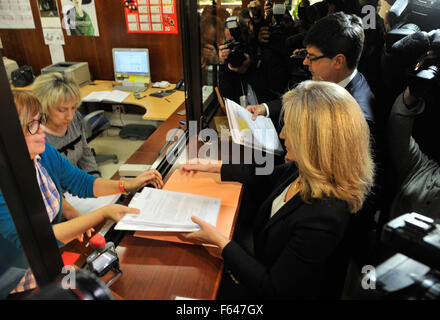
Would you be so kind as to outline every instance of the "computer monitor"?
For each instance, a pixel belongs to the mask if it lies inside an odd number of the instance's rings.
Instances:
[[[132,76],[141,76],[145,77],[145,83],[150,83],[150,72],[149,53],[148,49],[120,48],[112,48],[115,81],[131,80]]]

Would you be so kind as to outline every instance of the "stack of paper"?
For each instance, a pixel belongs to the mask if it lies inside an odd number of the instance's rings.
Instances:
[[[89,95],[82,99],[82,101],[87,102],[100,102],[104,101],[122,103],[130,94],[131,93],[118,90],[114,90],[112,91],[96,91],[89,94]]]
[[[225,104],[232,140],[236,143],[271,153],[280,155],[283,151],[278,135],[271,119],[263,116],[258,116],[254,122],[252,119],[252,114],[240,105],[231,100],[226,99]]]
[[[221,200],[216,198],[150,188],[145,187],[140,193],[135,194],[128,206],[140,209],[140,214],[126,214],[118,223],[114,229],[119,230],[159,231],[181,232],[190,232],[200,230],[199,226],[191,221],[191,216],[196,216],[205,221],[215,226],[220,208]]]

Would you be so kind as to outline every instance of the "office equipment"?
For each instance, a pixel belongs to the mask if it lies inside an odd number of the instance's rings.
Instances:
[[[124,164],[120,166],[119,171],[119,175],[122,177],[135,177],[142,173],[143,172],[149,170],[151,167],[151,165],[133,164]]]
[[[174,91],[175,90],[158,90],[158,91],[151,93],[150,96],[161,98],[171,95]]]
[[[143,82],[139,82],[127,80],[123,80],[123,81],[122,85],[115,85],[114,88],[116,90],[126,91],[139,92],[145,91],[146,87],[146,84]]]
[[[33,83],[35,77],[32,66],[25,65],[11,72],[11,81],[14,86],[19,87],[25,87]]]
[[[183,91],[185,90],[185,87],[184,80],[182,79],[178,81],[175,88],[176,90]]]
[[[179,192],[169,191],[145,187],[141,192],[134,195],[129,206],[140,209],[140,214],[126,214],[118,223],[115,228],[117,230],[131,230],[173,232],[177,232],[181,231],[186,232],[198,231],[201,228],[191,220],[191,216],[195,216],[215,226],[221,204],[221,200],[217,198],[203,196]]]
[[[114,70],[114,76],[116,81],[122,81],[127,80],[133,83],[144,84],[144,91],[146,87],[150,82],[150,72],[149,53],[148,49],[120,48],[113,48],[112,51]],[[129,84],[125,84],[124,86],[129,86]]]
[[[6,72],[9,80],[11,81],[11,73],[19,68],[17,62],[11,59],[6,58],[8,57],[3,57],[3,62],[5,66]]]
[[[86,84],[91,81],[91,78],[88,63],[86,62],[61,62],[54,64],[41,69],[41,74],[44,74],[54,72],[58,72],[70,77],[73,78],[78,85],[82,86]]]
[[[252,114],[244,108],[239,105],[232,100],[226,99],[226,108],[229,125],[230,130],[233,142],[270,153],[279,155],[282,154],[283,150],[276,131],[271,119],[259,115],[255,121],[252,120]]]
[[[112,90],[114,91],[96,91],[91,93],[82,99],[83,102],[101,102],[103,101],[120,103],[124,101],[130,94],[130,93],[125,92],[117,90]]]
[[[87,258],[86,262],[87,266],[87,269],[95,274],[99,277],[101,277],[111,270],[115,271],[115,275],[105,284],[110,285],[118,277],[122,274],[119,264],[119,259],[113,242],[106,242],[104,237],[98,233],[91,238],[89,242],[95,250]]]
[[[168,81],[162,81],[160,82],[155,82],[152,87],[155,88],[166,88],[170,85]]]

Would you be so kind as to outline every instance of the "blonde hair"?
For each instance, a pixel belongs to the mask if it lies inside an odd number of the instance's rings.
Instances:
[[[32,88],[32,92],[37,96],[41,103],[43,113],[49,114],[47,110],[59,104],[63,104],[73,100],[76,106],[79,107],[81,100],[81,93],[78,84],[72,79],[63,75],[62,73],[54,72],[53,73],[43,74],[37,77],[34,82]]]
[[[39,113],[41,113],[41,105],[37,97],[30,92],[22,91],[12,91],[14,100],[18,114],[20,123],[24,131],[26,130],[26,126],[31,120],[33,118]]]
[[[291,142],[302,181],[301,197],[308,203],[314,198],[323,199],[331,196],[345,201],[348,205],[350,212],[355,213],[361,208],[365,198],[369,192],[373,183],[374,167],[370,147],[370,133],[368,125],[359,106],[353,97],[343,88],[336,84],[323,81],[305,81],[283,96],[283,114],[285,123],[284,132],[286,136]]]

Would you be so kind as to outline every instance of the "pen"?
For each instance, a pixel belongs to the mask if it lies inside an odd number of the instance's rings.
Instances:
[[[167,141],[160,150],[159,153],[159,155],[162,154],[162,153],[167,147],[171,142],[173,140],[167,140]],[[186,121],[180,120],[179,122],[180,126],[176,129],[174,130],[180,130],[186,123]],[[174,132],[175,134],[175,131]]]

